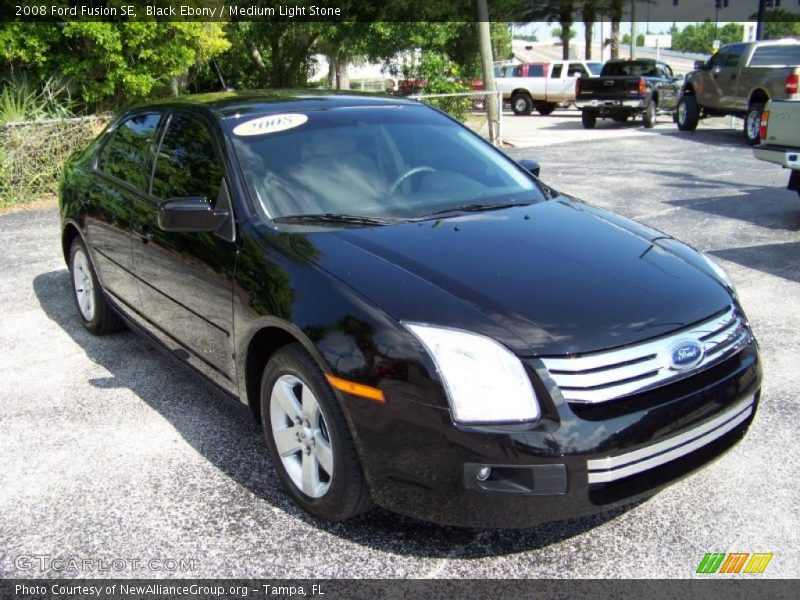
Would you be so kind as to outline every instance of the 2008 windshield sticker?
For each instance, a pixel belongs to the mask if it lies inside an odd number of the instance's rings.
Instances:
[[[234,135],[241,136],[252,136],[273,133],[283,131],[297,127],[305,123],[309,118],[303,114],[280,114],[254,119],[237,125],[233,130]]]

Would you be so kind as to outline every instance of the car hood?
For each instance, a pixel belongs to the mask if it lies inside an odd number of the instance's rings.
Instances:
[[[667,237],[625,218],[562,196],[550,202],[441,219],[388,226],[305,233],[306,243],[294,246],[325,270],[363,294],[398,320],[454,327],[491,336],[521,355],[556,355],[588,352],[643,341],[695,323],[731,305],[732,297],[719,281],[688,262],[658,243]]]

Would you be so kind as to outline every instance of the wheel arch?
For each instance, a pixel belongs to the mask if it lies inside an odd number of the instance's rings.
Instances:
[[[532,95],[529,90],[528,90],[524,88],[518,88],[514,90],[513,90],[511,94],[512,99],[515,95],[523,94],[525,95],[532,100]]]
[[[62,252],[66,263],[69,264],[69,255],[72,244],[76,238],[83,238],[77,225],[70,221],[65,224],[62,231]]]
[[[685,84],[681,91],[681,95],[684,96],[692,96],[696,97],[696,93],[693,85],[691,84]]]
[[[756,88],[750,94],[748,102],[748,107],[754,103],[762,103],[766,104],[770,99],[768,93],[762,88]]]
[[[256,422],[260,424],[260,396],[261,376],[266,365],[272,356],[281,349],[291,344],[298,343],[307,351],[323,372],[330,372],[330,367],[308,338],[299,329],[277,320],[269,319],[252,328],[252,333],[244,346],[240,372],[242,377],[242,384],[240,388],[243,400],[249,407]]]

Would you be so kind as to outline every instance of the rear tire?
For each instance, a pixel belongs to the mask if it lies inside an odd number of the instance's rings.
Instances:
[[[597,114],[593,112],[584,110],[582,113],[582,124],[585,129],[594,129],[596,125],[597,119]]]
[[[85,328],[94,335],[103,335],[116,332],[124,329],[125,325],[121,318],[110,305],[101,286],[85,245],[80,237],[76,237],[70,248],[69,260],[73,297],[80,318]]]
[[[530,96],[527,93],[519,92],[511,96],[511,103],[513,114],[520,116],[525,116],[530,114],[533,109],[533,102]]]
[[[698,125],[699,119],[699,108],[695,96],[683,96],[680,100],[677,106],[675,120],[680,131],[695,131]]]
[[[316,363],[300,344],[291,344],[278,351],[269,361],[263,373],[260,390],[261,421],[272,462],[282,483],[293,499],[303,510],[319,518],[330,521],[343,521],[366,511],[373,505],[352,436],[336,396]]]
[[[651,101],[646,108],[643,117],[643,121],[644,127],[649,129],[655,127],[657,120],[657,105],[655,101]]]
[[[546,103],[542,104],[538,104],[536,107],[537,112],[542,116],[548,116],[553,113],[556,109],[557,105],[550,103]]]
[[[760,137],[761,117],[766,105],[762,103],[755,102],[750,104],[744,122],[744,133],[747,143],[752,146],[758,145],[760,142]]]

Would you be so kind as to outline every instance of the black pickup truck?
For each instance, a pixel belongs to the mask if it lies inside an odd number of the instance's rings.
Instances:
[[[668,65],[659,61],[644,59],[641,60],[613,60],[606,62],[599,77],[590,78],[582,77],[576,81],[576,105],[582,112],[582,122],[584,127],[588,129],[594,128],[598,118],[610,118],[619,122],[626,122],[630,117],[642,116],[644,127],[651,128],[655,126],[659,113],[674,113],[678,100],[683,76],[676,77]]]

